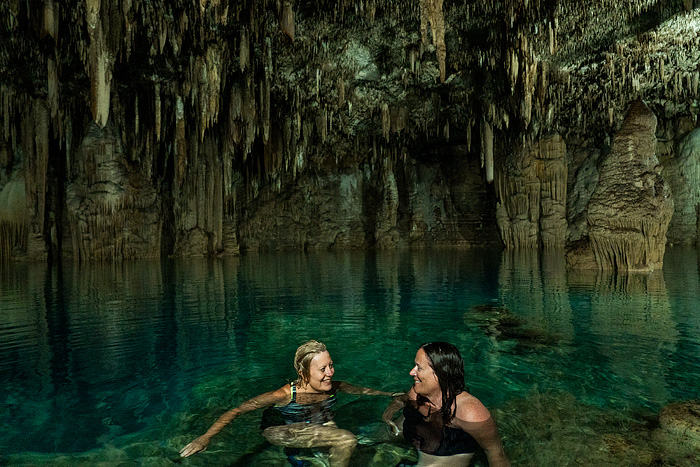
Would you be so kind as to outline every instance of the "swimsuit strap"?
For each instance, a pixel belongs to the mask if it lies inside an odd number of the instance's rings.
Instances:
[[[291,388],[291,402],[296,402],[297,389],[296,388],[295,382],[291,382],[290,384]]]

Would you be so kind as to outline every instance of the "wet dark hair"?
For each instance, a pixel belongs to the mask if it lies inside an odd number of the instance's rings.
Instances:
[[[457,395],[464,391],[468,391],[465,384],[464,367],[463,359],[457,347],[447,342],[431,342],[420,345],[420,347],[425,353],[429,361],[431,367],[435,373],[442,393],[442,403],[441,412],[444,423],[447,424],[456,416],[456,406],[452,409],[453,404]]]

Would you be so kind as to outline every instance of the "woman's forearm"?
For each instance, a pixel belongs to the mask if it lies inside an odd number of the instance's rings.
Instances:
[[[486,451],[488,462],[489,467],[509,467],[511,466],[510,462],[502,448],[500,449],[490,450]]]
[[[219,433],[223,428],[234,420],[241,412],[239,408],[235,408],[226,412],[217,419],[210,427],[207,431],[204,436],[210,438]]]

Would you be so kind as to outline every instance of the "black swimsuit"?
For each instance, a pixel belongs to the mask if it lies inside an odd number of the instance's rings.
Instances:
[[[297,389],[293,381],[291,384],[291,399],[288,404],[281,406],[275,406],[267,408],[263,413],[261,424],[261,429],[263,430],[269,427],[295,423],[315,423],[322,424],[333,420],[333,416],[332,409],[337,401],[334,393],[324,400],[316,403],[308,404],[300,404],[296,402]]]
[[[404,438],[423,453],[439,456],[449,456],[457,454],[474,453],[478,446],[477,441],[468,433],[459,428],[455,428],[444,425],[441,412],[437,411],[427,416],[420,413],[416,401],[410,401],[403,409],[404,420],[403,429]]]

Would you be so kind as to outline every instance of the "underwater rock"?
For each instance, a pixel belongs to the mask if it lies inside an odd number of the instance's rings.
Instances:
[[[661,429],[667,433],[672,435],[678,440],[696,449],[700,450],[700,400],[695,400],[691,401],[672,403],[662,408],[659,413],[659,425]]]
[[[476,323],[483,329],[487,336],[491,336],[498,340],[510,340],[517,341],[517,346],[522,346],[535,347],[543,345],[556,345],[560,338],[535,327],[528,326],[526,320],[519,316],[509,311],[507,307],[494,305],[478,305],[470,308],[469,319],[476,313]]]

